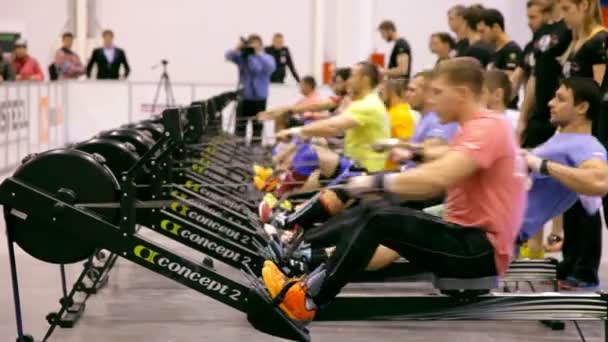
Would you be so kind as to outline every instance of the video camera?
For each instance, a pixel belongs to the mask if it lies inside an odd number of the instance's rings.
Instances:
[[[240,50],[242,58],[246,58],[251,55],[255,54],[255,49],[249,45],[249,41],[242,37],[240,38],[243,45]]]

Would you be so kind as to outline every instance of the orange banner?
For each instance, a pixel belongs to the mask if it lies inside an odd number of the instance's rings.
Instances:
[[[48,143],[49,139],[49,105],[47,97],[41,97],[40,102],[40,114],[39,137],[40,143]]]

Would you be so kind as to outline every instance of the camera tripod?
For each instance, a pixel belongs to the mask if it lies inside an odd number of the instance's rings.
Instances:
[[[152,114],[156,113],[156,109],[158,101],[160,94],[161,88],[164,88],[165,96],[166,96],[165,105],[166,107],[170,107],[175,105],[175,100],[171,83],[167,70],[168,60],[161,60],[161,65],[163,69],[159,82],[158,82],[153,103],[151,110]]]

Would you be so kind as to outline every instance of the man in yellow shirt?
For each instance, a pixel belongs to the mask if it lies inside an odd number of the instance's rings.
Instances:
[[[345,134],[344,154],[358,162],[370,172],[380,171],[385,169],[386,153],[379,153],[374,151],[371,146],[376,140],[390,138],[390,125],[385,105],[379,97],[373,90],[378,84],[379,72],[376,66],[368,62],[361,62],[352,67],[352,77],[348,80],[353,100],[349,106],[339,115],[326,119],[316,121],[308,125],[300,127],[294,127],[277,133],[277,139],[285,139],[291,136],[312,137],[331,137]]]
[[[390,126],[391,138],[395,138],[403,140],[409,140],[413,135],[415,124],[415,120],[410,107],[404,100],[404,93],[407,86],[407,81],[404,79],[392,79],[384,82],[381,93],[382,98],[388,110],[388,114],[390,122]],[[387,160],[386,165],[386,170],[394,170],[398,169],[398,165],[390,160]]]

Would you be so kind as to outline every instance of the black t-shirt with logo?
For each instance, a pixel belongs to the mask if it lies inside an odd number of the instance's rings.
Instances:
[[[274,71],[271,76],[271,83],[283,83],[286,76],[286,67],[289,68],[294,78],[297,82],[301,82],[299,76],[295,68],[289,49],[286,47],[282,47],[278,49],[273,46],[269,46],[265,48],[265,52],[270,55],[274,58],[276,67]]]
[[[573,51],[568,55],[567,59],[562,68],[562,73],[564,78],[574,77],[572,76],[594,78],[593,65],[606,64],[606,40],[608,37],[608,31],[600,31],[583,43],[577,51]]]
[[[518,44],[513,41],[508,42],[508,43],[498,50],[496,50],[492,56],[492,60],[488,65],[488,69],[491,70],[496,69],[506,71],[513,71],[523,64],[523,53],[521,49]],[[515,96],[509,104],[508,107],[510,109],[518,109],[519,96]]]
[[[565,53],[572,39],[572,34],[563,21],[544,25],[535,33],[534,56],[535,63],[533,73],[536,79],[535,96],[536,100],[534,113],[530,113],[529,121],[535,119],[548,123],[550,116],[550,111],[548,105],[549,101],[553,98],[558,87],[562,72],[562,67],[558,59]]]
[[[452,52],[453,53],[452,57],[461,57],[465,56],[465,54],[469,47],[469,42],[467,38],[460,39],[462,40],[457,41]]]
[[[494,47],[481,41],[477,41],[469,46],[466,50],[462,56],[465,57],[471,57],[477,59],[481,64],[485,69],[492,60],[492,58],[494,51]]]
[[[581,45],[578,50],[570,52],[562,69],[563,77],[581,77],[594,78],[593,70],[593,66],[599,64],[606,65],[607,59],[606,42],[608,38],[608,31],[603,30],[596,33]],[[592,124],[593,133],[605,146],[608,145],[608,122],[604,119],[604,115],[600,115]],[[605,110],[606,104],[602,104],[602,112]],[[604,86],[606,74],[601,85]]]
[[[497,69],[505,71],[513,71],[522,64],[523,60],[523,53],[519,45],[515,41],[511,41],[498,50],[496,50],[492,56],[492,60],[488,66],[488,69]]]
[[[523,54],[522,64],[521,66],[523,70],[525,72],[526,78],[530,76],[533,70],[535,65],[534,48],[535,40],[533,39],[524,47]]]
[[[412,58],[411,49],[409,44],[406,40],[402,38],[398,38],[395,42],[393,49],[390,56],[389,60],[388,69],[394,68],[398,66],[397,60],[399,55],[404,53],[409,56],[409,60],[407,68],[407,71],[405,75],[400,75],[403,77],[409,77],[411,72]]]

